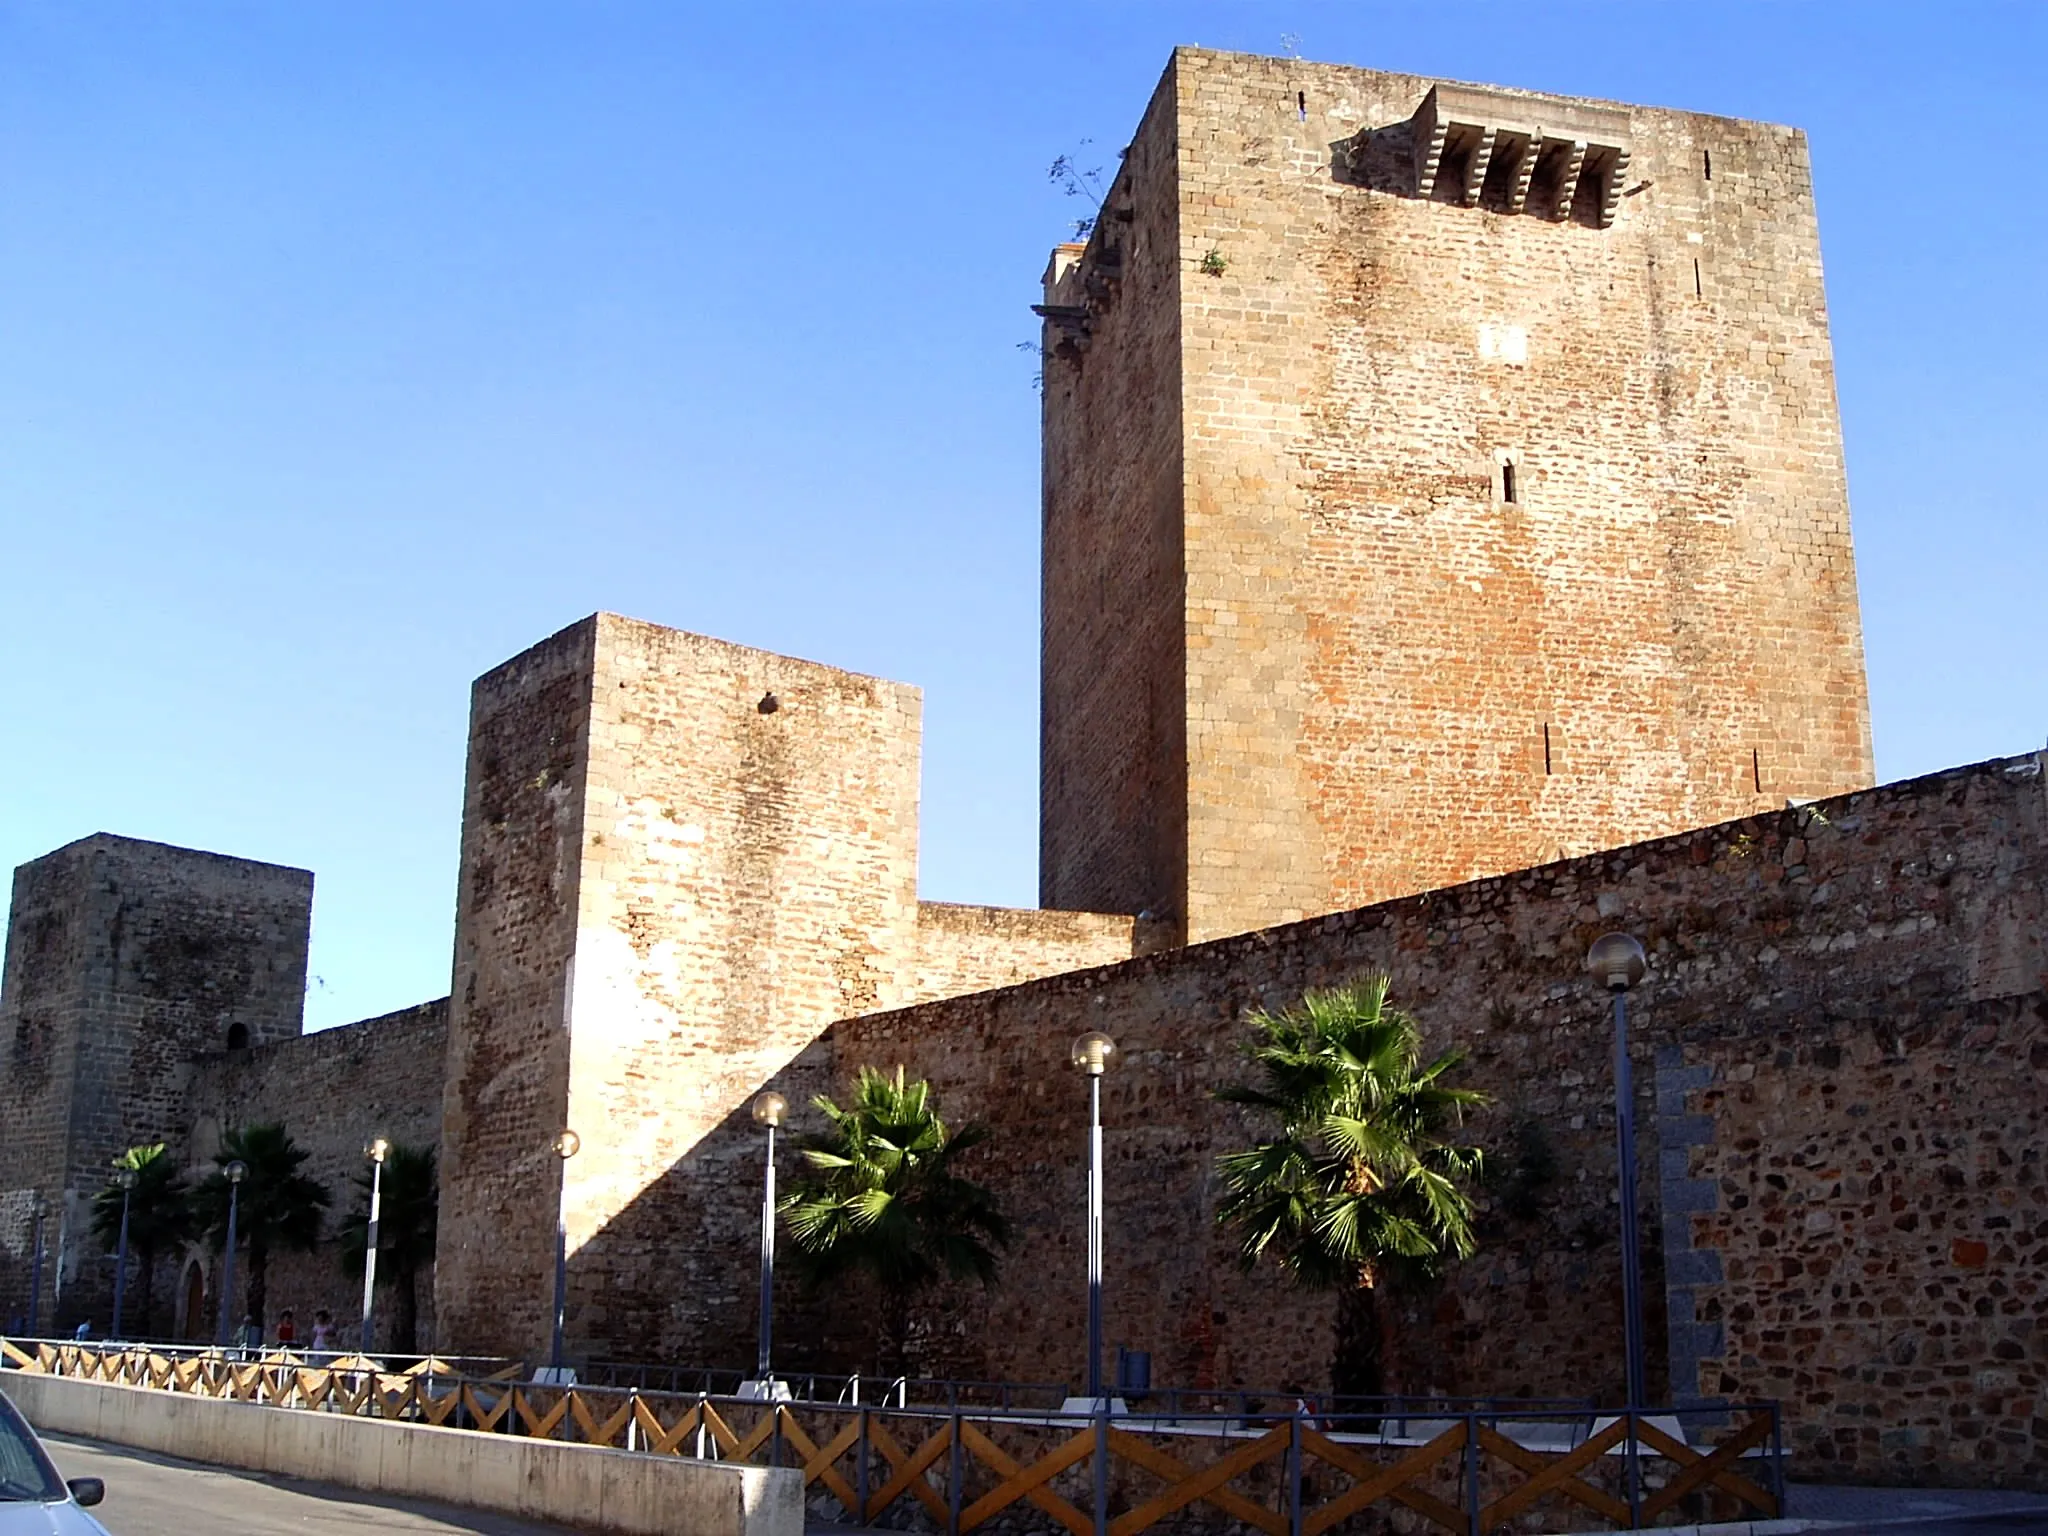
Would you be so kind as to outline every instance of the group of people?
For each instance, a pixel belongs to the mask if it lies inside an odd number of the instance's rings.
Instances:
[[[336,1329],[329,1310],[321,1309],[316,1311],[306,1348],[309,1355],[316,1358],[331,1357],[336,1351]],[[288,1307],[281,1312],[272,1342],[282,1350],[296,1350],[299,1346],[295,1312]],[[253,1315],[246,1315],[234,1341],[245,1351],[261,1351],[265,1346],[264,1329]]]

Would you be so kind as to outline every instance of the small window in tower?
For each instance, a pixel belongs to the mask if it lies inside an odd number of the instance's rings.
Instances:
[[[1543,742],[1543,761],[1545,774],[1550,776],[1553,772],[1553,762],[1551,732],[1550,723],[1545,721],[1542,728]]]
[[[1762,794],[1760,760],[1760,749],[1752,748],[1752,775],[1754,792]]]
[[[1701,269],[1698,259],[1694,259],[1693,263],[1694,269],[1696,297],[1703,297],[1703,285]]]
[[[1704,179],[1711,182],[1712,176],[1711,151],[1703,149],[1703,165]]]
[[[249,1032],[245,1023],[236,1022],[230,1025],[227,1034],[227,1049],[231,1051],[246,1050],[249,1046]]]
[[[1518,501],[1518,493],[1516,468],[1512,461],[1504,461],[1501,468],[1501,498],[1504,503],[1513,504]]]

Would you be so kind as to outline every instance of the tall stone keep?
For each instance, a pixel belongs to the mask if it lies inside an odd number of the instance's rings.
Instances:
[[[309,871],[99,833],[72,843],[15,870],[0,1010],[0,1253],[0,1316],[26,1314],[40,1201],[44,1209],[38,1323],[47,1333],[105,1313],[112,1272],[90,1230],[92,1197],[112,1181],[111,1161],[130,1145],[182,1141],[185,1083],[195,1057],[268,1045],[301,1034],[313,879]]]
[[[1085,241],[1055,251],[1045,289],[1042,903],[1155,914],[1195,940],[1612,847],[1871,783],[1872,756],[1838,417],[1806,142],[1790,128],[1325,65],[1182,49],[1174,55]]]

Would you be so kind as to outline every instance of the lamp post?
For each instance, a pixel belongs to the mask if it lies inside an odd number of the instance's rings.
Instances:
[[[381,1207],[381,1173],[390,1151],[390,1141],[380,1136],[365,1144],[364,1155],[372,1162],[372,1184],[366,1229],[366,1243],[359,1352],[367,1357],[372,1345],[372,1318]]]
[[[122,1211],[117,1250],[117,1264],[111,1335],[117,1341],[123,1338],[123,1328],[127,1256],[131,1198],[139,1176],[135,1167],[123,1166],[116,1172],[116,1181],[122,1191]]]
[[[1103,1075],[1115,1059],[1117,1048],[1113,1038],[1100,1031],[1089,1031],[1075,1040],[1071,1054],[1072,1063],[1087,1075],[1089,1087],[1088,1231],[1087,1248],[1087,1395],[1098,1407],[1103,1396],[1101,1376],[1102,1349],[1102,1290],[1104,1259],[1104,1179],[1101,1110],[1101,1083]]]
[[[756,1096],[751,1108],[752,1119],[766,1130],[766,1140],[760,1250],[760,1292],[758,1314],[758,1340],[756,1380],[761,1383],[764,1397],[771,1397],[772,1307],[775,1235],[775,1154],[776,1132],[787,1117],[787,1101],[778,1092],[767,1090]]]
[[[565,1187],[558,1189],[557,1234],[551,1360],[552,1379],[559,1384],[563,1365],[563,1336],[566,1306],[566,1224]],[[580,1137],[574,1130],[564,1128],[552,1142],[552,1149],[563,1165],[562,1185],[566,1186],[566,1162],[580,1150]]]
[[[43,1259],[43,1227],[47,1206],[44,1196],[38,1191],[33,1195],[32,1210],[33,1220],[31,1282],[28,1318],[28,1332],[31,1338],[40,1336],[39,1327],[40,1289]]]
[[[1647,971],[1644,946],[1629,934],[1611,933],[1596,939],[1587,956],[1587,970],[1610,991],[1613,999],[1614,1064],[1626,1362],[1628,1410],[1643,1408],[1646,1399],[1642,1317],[1633,1098],[1627,1040],[1626,993]]]
[[[239,1186],[247,1176],[247,1164],[238,1159],[229,1162],[222,1171],[230,1186],[230,1208],[227,1226],[221,1297],[219,1311],[217,1344],[225,1350],[229,1341],[235,1253],[237,1233]]]

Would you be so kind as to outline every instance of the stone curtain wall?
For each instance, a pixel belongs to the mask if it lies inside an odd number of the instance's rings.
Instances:
[[[1860,632],[1815,215],[1804,138],[1788,128],[1510,91],[1461,89],[1460,100],[1572,136],[1580,119],[1618,125],[1632,155],[1601,228],[1595,199],[1561,221],[1505,209],[1509,186],[1474,176],[1474,207],[1419,185],[1413,116],[1436,82],[1419,77],[1183,48],[1153,100],[1088,250],[1057,290],[1088,310],[1085,348],[1047,362],[1046,878],[1048,903],[1170,906],[1198,940],[1413,892],[1863,786],[1872,774]],[[1185,753],[1153,718],[1159,685],[1184,663]],[[1141,883],[1109,879],[1152,841],[1175,850]],[[1177,383],[1179,415],[1168,428],[1162,396]]]
[[[921,1368],[983,1378],[1079,1379],[1085,1093],[1065,1054],[1073,1034],[1103,1026],[1125,1047],[1124,1066],[1107,1080],[1109,1342],[1153,1352],[1155,1382],[1279,1386],[1327,1381],[1331,1303],[1291,1292],[1275,1271],[1244,1275],[1214,1221],[1213,1157],[1251,1132],[1211,1091],[1238,1074],[1243,1011],[1385,968],[1437,1048],[1468,1048],[1471,1079],[1496,1097],[1474,1126],[1511,1182],[1530,1135],[1555,1157],[1556,1178],[1525,1190],[1536,1215],[1518,1222],[1492,1200],[1480,1255],[1437,1292],[1406,1300],[1397,1374],[1408,1390],[1619,1395],[1621,1376],[1608,1006],[1581,971],[1590,939],[1614,927],[1645,937],[1654,968],[1632,999],[1654,1394],[1673,1391],[1667,1360],[1702,1361],[1709,1393],[1783,1395],[1800,1441],[1845,1478],[1887,1472],[1868,1414],[1907,1345],[1869,1319],[1834,1316],[1835,1298],[1778,1296],[1766,1314],[1747,1287],[1782,1282],[1786,1257],[1836,1265],[1828,1285],[1856,1280],[1882,1316],[1922,1317],[1920,1348],[1947,1373],[1985,1348],[1966,1403],[1956,1373],[1912,1401],[1924,1469],[1950,1480],[2044,1479],[2013,1349],[2033,1360],[2029,1149],[2023,1144],[2043,1091],[2032,1064],[2041,1001],[2048,807],[2038,758],[1978,766],[1238,938],[840,1024],[787,1078],[792,1100],[867,1063],[902,1063],[934,1080],[947,1114],[995,1127],[981,1166],[1020,1228],[1002,1290],[948,1296],[922,1322]],[[684,1289],[746,1289],[745,1253],[678,1245]],[[1842,1202],[1830,1227],[1763,1220],[1771,1173],[1804,1196]],[[1665,1328],[1665,1222],[1683,1217],[1691,1239],[1670,1283],[1683,1307]],[[851,1366],[862,1343],[818,1332],[790,1349]],[[1859,1218],[1854,1261],[1838,1257],[1844,1211],[1875,1201],[1884,1219]],[[1973,1053],[2002,1081],[1971,1103],[1959,1079]],[[1942,1226],[1918,1204],[1940,1190]],[[1984,1371],[2009,1373],[2011,1385],[1979,1385]]]
[[[1139,924],[1131,917],[1081,912],[1063,912],[926,902],[918,905],[915,949],[911,974],[904,978],[905,999],[928,1000],[1011,985],[1058,972],[1081,969],[1129,958],[1139,942]]]
[[[1981,1001],[1913,996],[1910,977],[1899,977],[1910,1001],[1894,1015],[1834,1020],[1735,1042],[1669,1048],[1685,1065],[1667,1076],[1698,1139],[1667,1163],[1664,1210],[1671,1272],[1672,1368],[1682,1392],[1745,1389],[1812,1405],[1792,1423],[1791,1444],[1807,1476],[2025,1483],[2048,1475],[2048,1417],[2037,1408],[2048,1377],[2048,1332],[2043,1319],[2048,1207],[2042,1160],[2048,1108],[2048,998],[2041,993]]]
[[[0,1315],[25,1314],[32,1261],[32,1198],[39,1191],[48,1202],[41,1321],[46,1330],[111,1319],[112,1272],[89,1233],[91,1197],[111,1180],[110,1161],[128,1146],[176,1138],[181,1130],[186,1062],[198,1052],[222,1048],[237,1028],[255,1045],[295,1037],[302,1026],[313,877],[310,872],[98,833],[16,870],[0,1027],[10,1051],[7,1093],[0,1098],[0,1246],[6,1253]]]
[[[441,999],[382,1016],[245,1051],[210,1055],[194,1063],[186,1093],[186,1129],[171,1148],[195,1177],[213,1168],[223,1131],[279,1121],[311,1156],[302,1171],[328,1189],[330,1200],[319,1248],[308,1254],[275,1253],[269,1259],[269,1328],[282,1308],[294,1309],[301,1343],[309,1338],[315,1310],[331,1311],[346,1341],[355,1342],[361,1307],[361,1273],[342,1270],[334,1235],[361,1198],[352,1180],[369,1169],[362,1147],[379,1134],[406,1146],[439,1149],[449,1000]],[[210,1251],[164,1256],[156,1289],[159,1327],[169,1327],[174,1286],[195,1258],[204,1266],[209,1297],[218,1298],[219,1262]],[[418,1281],[419,1345],[427,1349],[435,1339],[431,1265]],[[379,1290],[374,1344],[389,1348],[392,1300],[388,1271]],[[214,1313],[210,1306],[199,1333],[211,1339]],[[238,1261],[238,1290],[246,1278],[246,1263]]]

